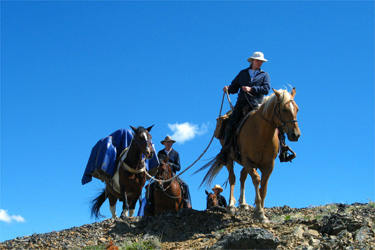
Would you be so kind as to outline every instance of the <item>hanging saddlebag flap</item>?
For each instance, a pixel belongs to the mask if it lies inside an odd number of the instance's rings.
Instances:
[[[225,130],[226,126],[227,125],[231,114],[232,114],[232,109],[225,114],[216,119],[217,120],[216,127],[214,133],[215,138],[219,139],[219,140],[224,138],[225,134]]]
[[[105,181],[113,176],[115,172],[115,165],[117,152],[112,142],[112,136],[108,136],[98,141],[96,145],[92,149],[85,171],[82,180],[82,185],[86,184],[92,180],[92,176],[101,180]]]

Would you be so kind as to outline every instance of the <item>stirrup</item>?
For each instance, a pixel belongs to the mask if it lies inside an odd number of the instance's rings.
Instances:
[[[284,145],[283,147],[282,145],[279,156],[280,162],[286,162],[290,161],[291,162],[295,157],[296,159],[296,154],[293,150],[292,151],[288,145]],[[290,153],[288,152],[289,150],[290,152]]]

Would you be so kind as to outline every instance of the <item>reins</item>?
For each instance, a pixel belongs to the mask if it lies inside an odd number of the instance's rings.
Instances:
[[[148,173],[148,171],[145,171],[147,177],[162,184],[163,183],[171,181],[176,178],[183,174],[185,172],[192,167],[195,163],[199,161],[204,154],[206,153],[212,142],[215,137],[212,135],[211,139],[208,145],[201,155],[188,167],[183,171],[177,175],[176,175],[171,178],[167,180],[159,180],[155,178]],[[220,109],[219,116],[220,118],[221,114],[224,101],[225,93],[223,93],[223,95]],[[227,93],[229,102],[231,103],[230,101],[228,91]],[[231,108],[233,107],[231,104]]]
[[[158,184],[160,185],[158,185],[159,187],[165,195],[169,197],[169,198],[176,199],[180,198],[182,194],[182,189],[179,196],[177,197],[172,196],[167,193],[167,190],[172,186],[173,182],[173,180],[171,181],[169,185],[165,188],[164,187],[160,181],[159,179]],[[168,171],[161,177],[161,178],[165,178],[167,176],[168,172]],[[162,180],[164,179],[160,179]]]

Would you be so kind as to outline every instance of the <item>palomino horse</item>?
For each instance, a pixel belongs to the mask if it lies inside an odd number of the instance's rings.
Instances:
[[[298,141],[301,134],[298,125],[296,117],[297,117],[298,107],[294,100],[296,92],[294,87],[290,94],[285,90],[277,90],[273,89],[274,93],[272,95],[265,97],[259,109],[252,113],[244,124],[237,138],[237,143],[239,151],[241,155],[240,159],[236,159],[233,148],[229,155],[227,163],[225,164],[229,172],[230,196],[228,209],[232,211],[236,201],[233,194],[234,193],[235,177],[233,169],[233,160],[243,166],[240,179],[241,183],[241,189],[239,201],[241,206],[248,208],[245,199],[245,182],[248,172],[252,178],[253,184],[255,188],[255,202],[254,217],[262,222],[268,222],[268,218],[264,214],[264,204],[267,191],[268,181],[274,167],[274,162],[279,150],[279,144],[277,127],[281,128],[286,132],[287,136],[290,141]],[[211,166],[202,183],[210,184],[224,166],[215,159],[197,171],[199,171]],[[259,176],[257,169],[261,171],[262,177]],[[222,145],[224,140],[220,140]]]
[[[172,180],[167,182],[161,183],[156,182],[155,185],[154,197],[155,211],[155,215],[161,214],[167,210],[175,211],[175,212],[183,208],[182,195],[182,191],[180,185],[176,177]],[[165,159],[162,159],[157,172],[155,178],[161,180],[168,180],[173,177],[173,173],[171,168],[168,163],[169,156]]]
[[[216,194],[212,193],[209,193],[206,189],[205,192],[207,196],[207,200],[206,209],[211,209],[213,207],[218,206],[218,202]]]
[[[98,197],[92,201],[91,214],[97,218],[101,216],[99,210],[102,205],[108,197],[110,206],[110,210],[113,218],[117,217],[116,212],[116,204],[117,200],[123,201],[123,210],[120,217],[127,217],[129,212],[129,216],[134,215],[135,206],[141,194],[142,189],[145,183],[146,178],[145,169],[146,171],[143,155],[146,159],[150,159],[153,157],[154,151],[151,140],[151,136],[149,133],[153,126],[146,129],[142,127],[135,128],[131,127],[135,134],[128,148],[123,151],[117,160],[118,162],[117,168],[111,183],[106,181],[106,187]]]

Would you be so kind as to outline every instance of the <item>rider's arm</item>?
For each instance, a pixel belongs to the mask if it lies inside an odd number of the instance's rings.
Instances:
[[[171,166],[173,171],[175,172],[180,171],[180,162],[179,153],[176,151],[174,151],[175,157],[174,156],[174,161],[170,163],[172,163],[171,165],[173,166]]]
[[[228,88],[228,92],[229,94],[233,94],[237,93],[239,89],[241,86],[239,82],[239,75],[242,73],[240,72],[234,79],[231,84]]]
[[[268,73],[264,71],[265,75],[263,78],[259,79],[262,82],[253,82],[253,86],[252,84],[251,89],[250,93],[260,95],[266,95],[269,93],[270,87],[270,78]]]

